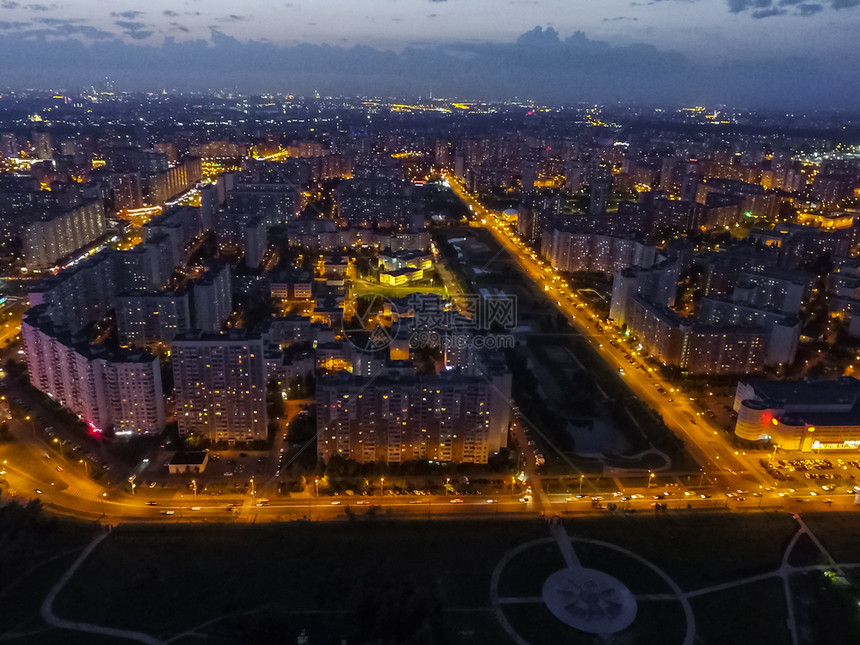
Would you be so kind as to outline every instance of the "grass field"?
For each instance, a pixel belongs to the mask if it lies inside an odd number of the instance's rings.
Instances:
[[[53,609],[61,617],[168,637],[194,630],[172,642],[246,643],[293,642],[304,629],[314,645],[349,643],[503,644],[510,641],[492,611],[490,589],[492,572],[508,550],[550,536],[542,520],[493,522],[288,524],[272,525],[121,527],[103,542],[60,594]],[[624,554],[576,538],[599,540],[629,549],[663,569],[685,592],[776,570],[797,523],[788,515],[668,514],[653,516],[617,516],[568,520],[566,526],[582,564],[615,575],[636,594],[666,595],[669,586],[652,570]],[[0,565],[20,578],[0,599],[15,612],[0,612],[0,639],[40,645],[108,642],[45,628],[38,615],[39,603],[91,534],[85,527],[71,532],[33,534],[24,542],[5,540]],[[788,643],[780,581],[771,579],[693,598],[698,643]],[[846,613],[855,589],[836,585],[820,572],[791,579],[798,615],[808,643],[851,643],[858,627],[856,617]],[[555,543],[537,543],[513,558],[499,576],[499,597],[538,598],[547,575],[565,566]],[[635,625],[612,638],[612,643],[679,643],[684,633],[683,611],[677,600],[641,600]],[[504,604],[506,620],[531,643],[599,643],[562,625],[540,603]],[[833,515],[816,519],[831,548],[845,560],[860,561],[856,539],[848,529],[855,517]],[[801,562],[813,558],[806,545],[798,555]],[[814,640],[820,631],[829,629],[827,639]],[[827,613],[815,610],[821,602],[829,605]]]

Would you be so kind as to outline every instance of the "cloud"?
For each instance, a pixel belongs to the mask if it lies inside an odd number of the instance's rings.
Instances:
[[[70,34],[77,34],[95,40],[101,40],[115,37],[114,33],[96,28],[90,25],[67,24],[61,30],[57,30],[59,34],[65,33]]]
[[[821,62],[805,57],[752,60],[748,55],[715,68],[697,66],[683,56],[642,44],[615,46],[577,32],[564,37],[552,28],[536,27],[510,43],[462,42],[411,47],[397,53],[364,46],[349,47],[303,44],[286,47],[260,41],[242,42],[213,29],[208,39],[178,41],[168,36],[160,46],[141,46],[138,42],[152,37],[153,29],[131,20],[136,28],[110,38],[100,38],[98,47],[91,47],[66,33],[61,25],[43,23],[45,29],[4,32],[0,42],[0,60],[4,60],[4,85],[11,88],[86,85],[106,75],[116,79],[123,89],[142,90],[167,86],[190,90],[230,86],[246,92],[263,92],[281,88],[300,95],[319,90],[327,93],[349,95],[411,96],[426,93],[430,87],[440,95],[487,99],[529,97],[541,102],[623,102],[651,105],[728,104],[740,107],[770,106],[780,109],[855,108],[860,101],[860,68],[847,63]],[[66,21],[83,36],[86,24]]]
[[[147,27],[147,24],[145,23],[134,21],[126,21],[114,21],[116,25],[121,27],[125,30],[132,31],[138,31],[143,29]]]
[[[30,11],[39,12],[48,12],[56,9],[60,6],[57,4],[29,4],[24,7]]]
[[[245,21],[249,19],[249,16],[245,16],[233,14],[229,14],[231,15],[215,18],[216,22],[226,23],[237,22]]]
[[[64,26],[71,25],[84,22],[82,19],[70,19],[48,18],[43,18],[34,18],[33,21],[41,24],[53,26]]]
[[[39,17],[29,22],[14,22],[0,21],[0,30],[7,31],[14,31],[16,35],[23,35],[30,39],[47,37],[58,38],[67,38],[78,35],[93,40],[102,40],[115,38],[117,34],[82,23],[83,19],[66,19]],[[42,25],[38,28],[34,28],[29,25]]]
[[[797,9],[798,15],[803,16],[809,16],[817,13],[823,10],[823,6],[819,4],[798,4]]]
[[[4,8],[5,9],[14,9],[20,7],[19,3],[11,0],[5,0],[2,2],[0,2],[0,7]]]
[[[181,14],[180,13],[172,10],[165,10],[162,12],[164,16],[170,17],[177,17]]]
[[[803,0],[726,0],[730,12],[735,14],[748,13],[753,18],[759,19],[787,15],[802,17],[808,17],[829,10],[839,10],[848,9],[860,6],[860,0],[825,0],[815,3],[810,3]]]
[[[757,10],[751,13],[752,18],[759,19],[783,15],[787,13],[786,10],[774,6],[769,8]]]
[[[113,23],[123,29],[122,34],[134,40],[144,40],[154,33],[152,26],[142,22],[127,20],[120,20]]]
[[[116,17],[125,18],[129,20],[133,20],[146,13],[142,11],[128,10],[129,11],[115,12],[110,12],[110,17]]]

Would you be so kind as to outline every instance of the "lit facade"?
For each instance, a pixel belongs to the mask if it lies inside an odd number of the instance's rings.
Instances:
[[[362,463],[375,462],[394,463],[419,459],[464,463],[486,463],[491,453],[491,386],[485,378],[449,374],[427,377],[410,376],[394,377],[390,376],[368,379],[341,373],[319,380],[317,387],[318,456],[325,460],[337,456]]]
[[[117,432],[151,434],[160,432],[165,426],[164,400],[159,360],[156,356],[143,352],[110,352],[102,345],[93,345],[56,327],[47,315],[46,308],[42,306],[29,310],[22,322],[22,335],[27,359],[30,382],[35,387],[81,418],[94,432],[113,427]]]
[[[267,435],[266,386],[266,367],[262,335],[234,329],[225,335],[195,331],[180,335],[173,340],[172,353],[177,422],[181,436],[197,434],[214,441],[235,441],[264,440]]]
[[[860,381],[850,377],[843,377],[833,381],[818,380],[784,381],[741,381],[737,387],[734,408],[738,415],[735,430],[736,436],[749,441],[768,441],[783,449],[804,451],[860,449]]]

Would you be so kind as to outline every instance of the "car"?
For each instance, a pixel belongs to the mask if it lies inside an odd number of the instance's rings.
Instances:
[[[331,505],[335,506],[340,505],[343,503],[340,501],[333,501],[332,500]]]
[[[58,472],[63,472],[63,467],[59,465],[58,466],[57,464],[56,469]]]
[[[161,511],[162,514],[167,515],[174,515],[176,511],[172,510],[167,510],[165,511]]]
[[[195,506],[190,508],[191,511],[198,511],[202,509],[198,506]]]
[[[368,501],[364,500],[363,501],[359,501],[358,500],[357,505],[368,505],[371,503]]]
[[[35,492],[38,494],[43,494],[43,491],[40,489],[35,489]]]
[[[147,500],[146,505],[151,506],[156,506],[157,504],[157,502],[153,501],[148,501]]]
[[[225,477],[231,477],[235,474],[231,471],[226,471],[224,474]]]
[[[462,499],[458,498],[457,498],[450,500],[450,503],[464,503]]]

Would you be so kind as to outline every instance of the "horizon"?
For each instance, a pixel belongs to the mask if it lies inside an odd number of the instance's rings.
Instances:
[[[223,88],[246,93],[283,91],[296,94],[407,96],[448,95],[495,101],[524,96],[543,103],[573,102],[732,105],[750,108],[810,109],[851,108],[860,103],[860,72],[852,36],[860,27],[860,0],[802,3],[797,0],[656,0],[646,3],[609,0],[598,7],[554,0],[506,3],[504,10],[491,13],[485,1],[405,0],[382,3],[333,0],[308,7],[294,2],[265,7],[254,1],[230,12],[230,3],[218,1],[204,4],[190,0],[178,11],[157,0],[141,11],[134,2],[113,3],[111,12],[97,12],[94,2],[42,5],[3,0],[0,24],[0,54],[7,63],[0,77],[0,86],[15,88],[82,86],[109,75],[120,88],[176,89],[186,91]]]

